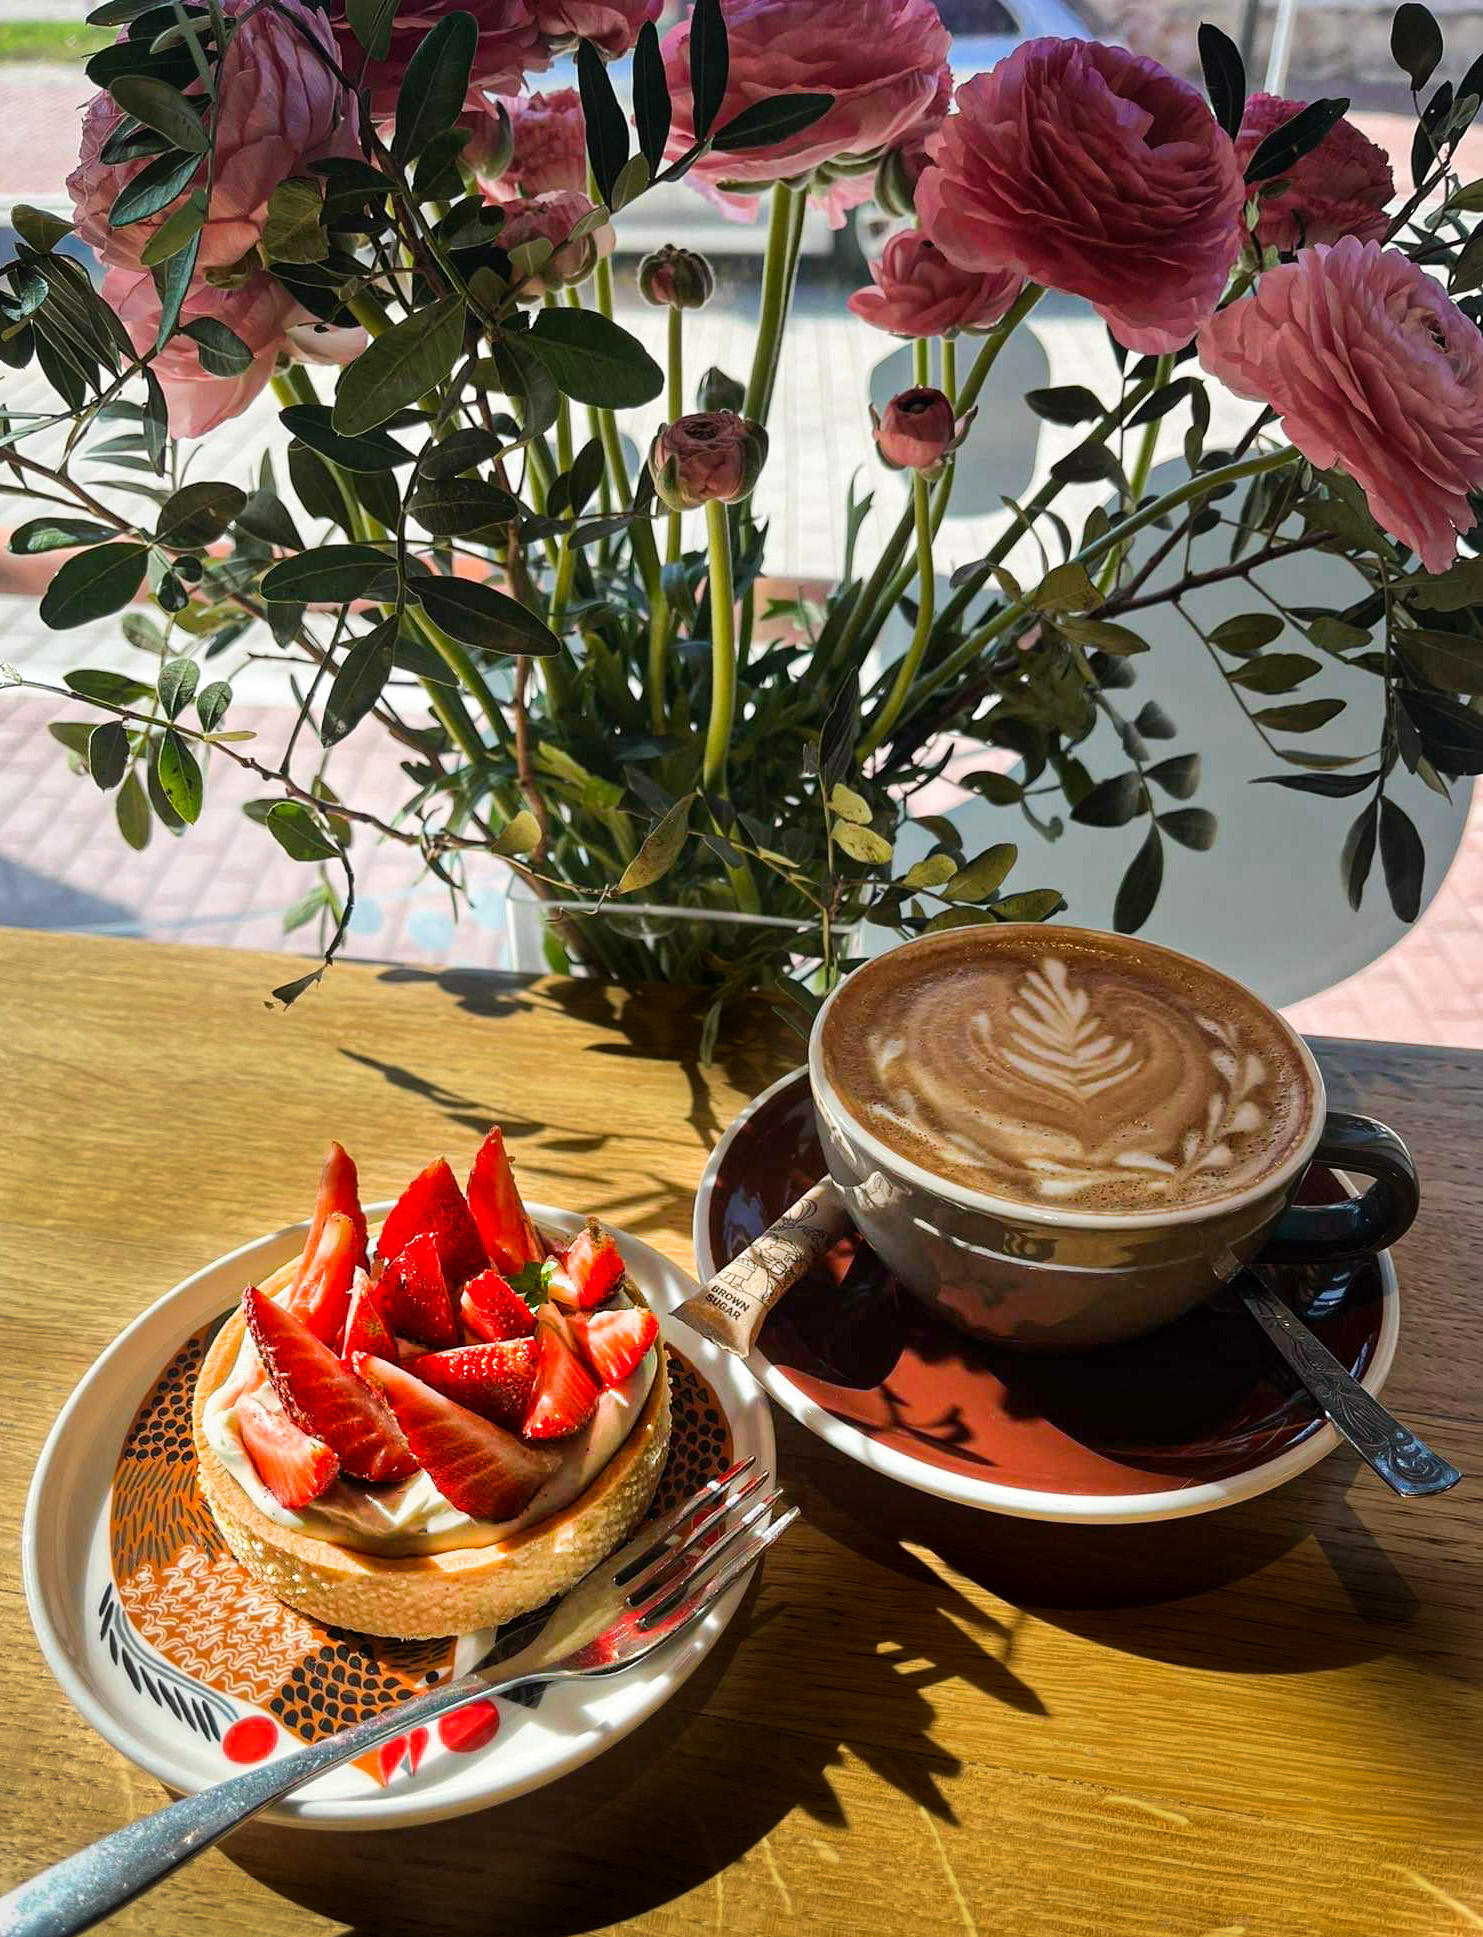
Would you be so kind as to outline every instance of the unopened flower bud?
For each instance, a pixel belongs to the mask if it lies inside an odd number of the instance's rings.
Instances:
[[[638,284],[641,295],[652,305],[684,310],[701,308],[712,298],[715,286],[714,274],[707,259],[695,251],[670,245],[665,245],[641,260],[638,272]]]
[[[971,409],[963,418],[955,418],[951,402],[939,389],[914,387],[893,397],[882,416],[871,407],[872,427],[878,450],[884,462],[892,468],[913,470],[928,476],[937,476],[947,456],[959,447],[977,411]]]
[[[723,411],[740,412],[745,402],[746,388],[740,381],[729,376],[717,366],[711,366],[702,374],[697,387],[697,402],[701,412],[710,413]]]
[[[728,409],[687,415],[660,429],[653,442],[648,461],[656,493],[671,510],[683,511],[714,501],[729,503],[749,496],[767,455],[768,438],[761,426]]]
[[[606,221],[575,237],[572,232],[592,211],[594,206],[584,194],[560,189],[506,205],[505,219],[498,236],[499,246],[509,254],[533,242],[544,240],[551,244],[550,254],[521,280],[520,301],[531,301],[551,290],[586,280],[600,258],[611,254],[616,242],[612,225]]]
[[[894,217],[909,217],[915,213],[915,186],[927,164],[927,157],[924,142],[916,141],[906,145],[887,150],[877,165],[874,183],[874,199],[883,212]]]

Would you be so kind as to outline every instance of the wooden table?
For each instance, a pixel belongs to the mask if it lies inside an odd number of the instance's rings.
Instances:
[[[1405,1310],[1392,1404],[1476,1479],[1449,1497],[1404,1507],[1341,1454],[1279,1493],[1205,1518],[1139,1530],[1054,1529],[955,1509],[872,1477],[779,1418],[780,1470],[805,1512],[724,1640],[661,1716],[571,1780],[492,1813],[374,1837],[248,1829],[115,1921],[134,1933],[498,1932],[507,1937],[600,1930],[974,1934],[984,1937],[1439,1937],[1483,1929],[1478,1770],[1483,1441],[1477,1308],[1483,1265],[1483,1057],[1333,1041],[1318,1048],[1338,1102],[1372,1109],[1404,1129],[1426,1180],[1422,1220],[1398,1252]],[[682,992],[345,966],[287,1016],[263,1006],[282,962],[214,950],[0,933],[0,1056],[6,1115],[0,1191],[0,1416],[6,1549],[0,1639],[8,1666],[0,1888],[162,1801],[161,1789],[93,1736],[56,1689],[32,1641],[15,1560],[24,1488],[43,1436],[68,1390],[129,1317],[206,1259],[305,1212],[328,1136],[351,1145],[369,1198],[391,1195],[437,1150],[464,1163],[490,1120],[503,1122],[531,1194],[601,1212],[690,1266],[690,1197],[706,1154],[737,1107],[798,1056],[789,1037],[761,1012],[725,1039],[709,1072],[693,1059],[698,1009]]]

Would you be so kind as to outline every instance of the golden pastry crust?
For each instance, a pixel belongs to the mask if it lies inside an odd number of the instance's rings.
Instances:
[[[590,1487],[558,1513],[492,1545],[421,1556],[391,1557],[364,1553],[282,1526],[264,1514],[216,1454],[203,1431],[205,1403],[231,1373],[245,1332],[240,1311],[226,1322],[203,1362],[194,1391],[192,1426],[202,1492],[228,1547],[250,1574],[280,1600],[318,1621],[364,1633],[400,1639],[434,1638],[498,1626],[566,1591],[628,1536],[646,1513],[666,1464],[670,1432],[669,1376],[662,1346],[656,1375],[635,1428]],[[292,1264],[265,1280],[262,1288],[273,1296],[287,1281]]]

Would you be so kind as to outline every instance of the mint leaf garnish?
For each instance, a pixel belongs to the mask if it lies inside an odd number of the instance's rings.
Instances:
[[[559,1267],[556,1258],[547,1258],[541,1261],[529,1261],[508,1281],[515,1292],[532,1310],[538,1309],[548,1300],[548,1288],[552,1276]]]

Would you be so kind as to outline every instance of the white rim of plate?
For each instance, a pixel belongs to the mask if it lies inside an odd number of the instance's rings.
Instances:
[[[1131,1524],[1164,1520],[1213,1511],[1280,1487],[1318,1463],[1343,1442],[1327,1419],[1303,1441],[1273,1458],[1226,1478],[1151,1493],[1093,1496],[1011,1487],[939,1468],[876,1441],[826,1410],[798,1387],[756,1347],[745,1362],[768,1394],[782,1409],[831,1447],[866,1467],[920,1490],[961,1504],[1010,1516],[1072,1524]],[[718,1173],[734,1140],[750,1120],[785,1090],[808,1079],[808,1068],[802,1064],[770,1085],[734,1118],[708,1159],[696,1195],[691,1228],[698,1277],[704,1284],[726,1261],[713,1257],[708,1216]],[[1399,1284],[1389,1251],[1377,1253],[1382,1292],[1380,1332],[1361,1384],[1374,1395],[1382,1390],[1393,1363],[1399,1332]]]
[[[255,1254],[276,1249],[280,1264],[301,1246],[307,1220],[245,1243],[194,1272],[142,1311],[95,1360],[67,1400],[46,1438],[28,1489],[22,1536],[23,1585],[30,1619],[44,1658],[62,1691],[85,1721],[118,1752],[178,1793],[195,1793],[208,1785],[161,1748],[169,1741],[128,1725],[120,1710],[95,1694],[95,1679],[71,1649],[43,1573],[41,1528],[57,1488],[65,1498],[68,1475],[53,1474],[74,1425],[105,1381],[129,1380],[129,1418],[174,1352],[211,1314],[205,1311],[177,1335],[167,1351],[152,1354],[135,1381],[118,1369],[141,1337],[155,1331],[171,1308],[186,1305],[205,1279]],[[536,1790],[584,1765],[652,1717],[688,1679],[728,1627],[749,1584],[750,1575],[725,1594],[688,1640],[642,1667],[604,1681],[603,1692],[641,1686],[644,1697],[614,1723],[592,1722],[547,1763],[516,1779],[500,1779],[498,1747],[463,1764],[465,1779],[398,1794],[389,1788],[361,1797],[289,1799],[262,1812],[261,1820],[302,1828],[359,1830],[424,1824],[480,1810]],[[686,1328],[677,1337],[678,1348],[701,1370],[721,1401],[739,1457],[753,1449],[760,1466],[776,1474],[775,1440],[768,1406],[732,1358]],[[661,1338],[671,1334],[674,1309],[699,1289],[685,1271],[641,1240],[609,1224],[661,1320]],[[533,1201],[526,1206],[537,1223],[560,1233],[580,1228],[582,1216]],[[103,1492],[91,1524],[108,1496],[118,1453],[110,1452]],[[371,1220],[391,1209],[393,1199],[365,1207]]]

